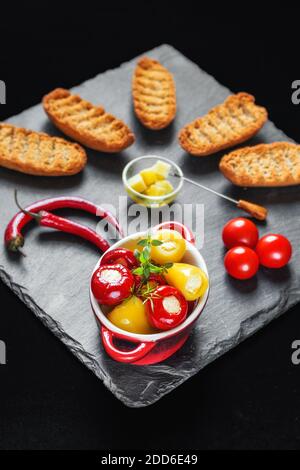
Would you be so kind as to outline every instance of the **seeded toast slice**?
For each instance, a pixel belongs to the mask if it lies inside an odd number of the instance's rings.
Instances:
[[[81,171],[85,166],[87,159],[84,149],[76,143],[72,143],[57,137],[52,137],[44,133],[36,132],[4,123],[0,123],[0,166],[33,175],[50,176],[59,176],[72,175]]]
[[[162,129],[168,126],[174,120],[176,113],[176,94],[175,83],[172,74],[156,60],[151,59],[147,57],[143,57],[138,63],[134,72],[132,84],[132,91],[135,113],[142,124],[149,129],[156,130]]]
[[[231,181],[235,185],[248,187],[253,186],[287,186],[300,184],[300,146],[289,142],[277,142],[269,144],[262,144],[255,146],[238,149],[224,156],[220,162],[219,167],[224,176]]]
[[[255,104],[255,97],[246,93],[237,93],[239,94],[229,96],[223,103],[213,108],[205,115],[195,120],[181,129],[179,136],[179,142],[182,148],[192,155],[199,156],[206,156],[228,148],[244,142],[254,136],[263,126],[267,120],[268,115],[266,109]]]
[[[58,88],[43,97],[43,107],[48,116],[55,126],[68,136],[86,146],[92,149],[104,152],[111,153],[119,152],[130,146],[135,140],[134,135],[129,128],[123,121],[108,113],[102,107],[94,105],[77,95],[73,95],[67,89]]]

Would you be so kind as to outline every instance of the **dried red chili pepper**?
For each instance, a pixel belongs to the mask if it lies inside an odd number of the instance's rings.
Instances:
[[[87,200],[80,197],[73,197],[57,197],[41,200],[26,207],[25,212],[21,211],[16,214],[11,220],[7,226],[4,237],[5,243],[8,249],[11,251],[17,252],[24,244],[24,238],[21,232],[25,225],[32,220],[33,216],[28,213],[37,213],[42,210],[49,211],[57,209],[65,208],[80,209],[105,219],[123,236],[123,232],[116,218],[108,211],[103,210],[101,207]]]

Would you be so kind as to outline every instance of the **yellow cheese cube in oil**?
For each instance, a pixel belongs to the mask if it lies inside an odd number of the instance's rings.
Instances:
[[[144,170],[140,171],[140,175],[141,175],[147,187],[153,184],[158,180],[157,175],[157,173],[151,168],[145,168]]]
[[[140,193],[143,193],[147,188],[146,184],[145,184],[144,180],[140,174],[137,174],[133,176],[128,180],[128,186],[129,184],[130,188]]]
[[[163,161],[159,160],[152,166],[151,170],[157,174],[159,178],[157,179],[165,179],[168,177],[171,167],[171,165]]]
[[[146,195],[151,196],[161,196],[166,195],[172,192],[174,189],[172,185],[169,181],[165,180],[161,180],[163,181],[158,181],[150,186],[145,192]]]

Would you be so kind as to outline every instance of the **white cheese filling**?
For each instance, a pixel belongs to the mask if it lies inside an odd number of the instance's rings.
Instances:
[[[193,274],[195,275],[190,276],[186,283],[186,285],[185,287],[187,291],[192,293],[196,291],[201,288],[202,283],[202,279],[200,275],[197,274]]]
[[[180,312],[181,308],[179,300],[174,296],[168,296],[163,299],[163,306],[166,311],[171,314],[176,314]]]
[[[121,280],[122,276],[120,272],[116,270],[112,270],[106,269],[101,272],[100,280],[101,279],[109,283],[115,282],[119,282]]]
[[[171,241],[167,241],[166,243],[165,241],[161,247],[164,251],[174,251],[172,250],[176,249],[176,243]]]

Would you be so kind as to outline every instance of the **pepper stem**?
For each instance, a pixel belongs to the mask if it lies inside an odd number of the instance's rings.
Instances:
[[[22,249],[19,248],[17,249],[18,253],[19,253],[24,257],[28,256],[26,254]]]
[[[15,189],[14,192],[14,196],[15,202],[17,206],[20,210],[20,211],[29,216],[33,218],[39,223],[41,219],[41,215],[39,213],[35,213],[27,210],[23,208],[20,204],[18,200],[17,191],[17,189]]]

